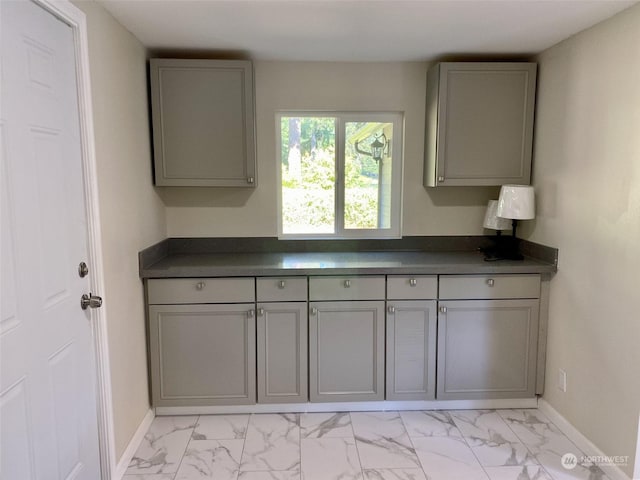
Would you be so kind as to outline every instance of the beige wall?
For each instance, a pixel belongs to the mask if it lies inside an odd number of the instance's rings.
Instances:
[[[539,83],[534,154],[534,182],[540,202],[536,222],[524,222],[522,233],[534,241],[560,248],[559,272],[552,280],[545,399],[608,455],[634,455],[640,406],[640,62],[640,6],[636,6],[542,53],[539,57]],[[564,394],[556,387],[559,367],[568,373],[568,391]],[[632,463],[624,469],[630,475],[634,467]]]
[[[164,206],[152,187],[145,60],[146,54],[145,48],[96,2],[75,2],[86,13],[89,33],[90,60],[99,184],[99,192],[104,262],[105,287],[104,296],[107,315],[117,459],[120,457],[149,408],[144,315],[142,285],[138,276],[137,251],[166,237]]]
[[[425,88],[427,67],[425,63],[355,63],[255,62],[257,149],[259,186],[255,189],[195,189],[165,188],[160,193],[167,206],[167,225],[169,237],[203,236],[277,236],[276,130],[275,116],[278,110],[403,111],[405,121],[403,215],[403,235],[470,235],[483,233],[482,220],[488,198],[497,198],[497,188],[443,188],[426,190],[422,185],[422,177]]]

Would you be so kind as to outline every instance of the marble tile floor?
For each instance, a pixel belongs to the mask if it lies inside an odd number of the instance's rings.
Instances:
[[[535,409],[507,410],[408,411],[186,416],[156,417],[128,467],[123,480],[459,480],[609,480],[603,471],[595,465],[578,465],[571,469],[564,468],[559,459],[568,452],[580,458],[583,454],[543,413]]]

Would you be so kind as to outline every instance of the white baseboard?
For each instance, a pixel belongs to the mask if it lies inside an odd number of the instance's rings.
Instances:
[[[275,404],[264,404],[225,406],[179,407],[157,407],[155,411],[156,415],[191,415],[259,413],[281,413],[285,412],[296,413],[319,412],[354,411],[442,410],[475,409],[538,408],[538,398],[528,398],[525,399],[460,400],[405,401],[353,402],[313,403]]]
[[[607,456],[594,443],[585,436],[563,416],[545,400],[541,398],[538,407],[560,430],[565,435],[587,456]],[[631,480],[620,467],[613,465],[599,465],[601,468],[611,480]],[[630,457],[629,461],[634,460]]]
[[[153,409],[149,409],[138,428],[134,434],[118,462],[114,473],[111,480],[121,480],[126,472],[127,469],[130,462],[142,441],[150,426],[155,417]]]

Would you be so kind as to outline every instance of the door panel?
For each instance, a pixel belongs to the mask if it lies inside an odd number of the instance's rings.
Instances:
[[[49,380],[52,396],[52,405],[55,424],[57,447],[57,456],[59,472],[59,478],[66,478],[75,470],[81,468],[80,452],[78,428],[78,413],[75,407],[75,399],[78,394],[78,388],[75,370],[75,361],[77,354],[75,342],[71,342],[63,347],[49,359]]]
[[[28,412],[29,404],[25,379],[23,378],[0,394],[0,415],[3,431],[12,432],[11,442],[3,441],[0,460],[2,467],[3,478],[31,480],[35,479],[33,465],[34,461],[33,454],[33,434],[32,423],[29,418]]]
[[[2,46],[1,129],[2,219],[2,266],[0,337],[0,417],[1,450],[0,477],[4,480],[67,478],[94,480],[100,478],[96,386],[96,365],[90,311],[80,310],[80,296],[91,291],[89,277],[80,278],[77,272],[79,261],[88,261],[86,219],[74,35],[73,29],[34,2],[0,2]]]
[[[0,304],[0,336],[5,334],[10,330],[17,327],[21,322],[18,315],[17,304],[16,273],[15,262],[16,258],[14,246],[15,224],[12,214],[12,202],[9,194],[8,173],[5,150],[4,133],[4,126],[0,123],[0,156],[3,160],[1,174],[1,209],[2,227],[0,231],[1,239],[2,268],[1,270],[0,285],[2,289],[2,300]]]

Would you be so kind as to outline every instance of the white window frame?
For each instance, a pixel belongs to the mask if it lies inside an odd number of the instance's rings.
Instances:
[[[277,211],[278,239],[353,239],[364,238],[373,239],[402,238],[402,208],[404,121],[403,112],[354,112],[332,111],[288,111],[276,112],[276,143]],[[282,197],[282,172],[281,153],[282,149],[281,126],[282,117],[328,117],[335,118],[336,132],[335,138],[336,174],[334,211],[335,217],[335,232],[331,234],[289,234],[283,233],[282,211],[283,204]],[[377,122],[393,124],[393,140],[391,144],[392,177],[391,184],[391,209],[390,213],[391,227],[387,229],[344,229],[345,174],[345,154],[343,145],[345,140],[345,124],[349,122]]]

